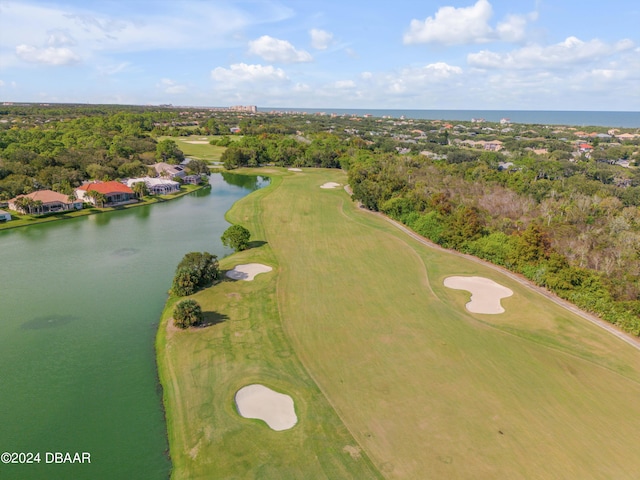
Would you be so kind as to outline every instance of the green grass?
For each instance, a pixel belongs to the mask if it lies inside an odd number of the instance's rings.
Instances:
[[[329,180],[344,184],[347,176],[336,170],[306,170],[301,174],[273,173],[274,184],[239,201],[229,214],[232,221],[246,225],[264,245],[223,260],[226,268],[253,260],[274,266],[274,272],[258,276],[255,282],[224,282],[194,296],[206,309],[229,317],[217,325],[189,332],[167,332],[163,322],[158,335],[160,373],[164,384],[174,478],[365,478],[375,474],[368,460],[386,478],[636,478],[640,465],[637,447],[640,418],[640,352],[601,329],[490,268],[419,243],[379,217],[356,208],[342,189],[324,190],[318,187]],[[233,395],[240,387],[257,381],[294,397],[300,424],[288,432],[271,432],[262,422],[240,418],[233,407]],[[504,315],[478,315],[464,310],[469,293],[445,288],[442,281],[449,275],[481,275],[511,288],[515,295],[503,300]],[[357,462],[344,453],[346,444],[363,448],[363,455]]]
[[[36,215],[22,214],[11,211],[12,219],[11,221],[0,223],[0,230],[8,229],[32,225],[96,214],[118,210],[128,209],[162,202],[174,199],[186,195],[203,187],[203,186],[187,184],[188,185],[182,185],[180,191],[165,195],[144,196],[141,201],[131,204],[102,208],[93,207],[80,210],[59,212],[50,214],[40,215]]]
[[[188,137],[159,137],[158,141],[168,138],[176,142],[177,146],[186,156],[195,158],[209,162],[219,162],[222,154],[226,149],[226,147],[221,147],[208,144],[194,143],[189,142],[208,142],[215,138],[221,138],[221,136],[192,135]]]

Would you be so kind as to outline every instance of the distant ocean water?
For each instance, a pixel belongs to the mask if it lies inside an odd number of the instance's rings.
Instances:
[[[504,118],[508,118],[512,123],[554,125],[565,125],[585,127],[590,126],[629,128],[640,128],[640,112],[602,111],[540,111],[518,110],[402,110],[380,109],[354,109],[280,108],[260,107],[259,110],[263,112],[277,111],[282,112],[298,112],[335,114],[340,115],[354,114],[360,116],[367,114],[377,117],[387,116],[394,118],[406,117],[404,118],[456,121],[469,121],[474,118],[481,118],[491,122],[498,122]]]

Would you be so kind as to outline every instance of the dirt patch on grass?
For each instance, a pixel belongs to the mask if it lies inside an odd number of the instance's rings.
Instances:
[[[353,459],[357,460],[361,458],[361,448],[357,446],[347,445],[343,448],[344,452],[349,454]]]

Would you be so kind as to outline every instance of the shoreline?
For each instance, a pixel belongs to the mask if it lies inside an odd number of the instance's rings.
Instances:
[[[118,206],[102,208],[95,207],[85,208],[81,210],[59,212],[39,217],[26,214],[23,215],[31,218],[23,218],[13,219],[7,222],[0,224],[0,231],[8,230],[37,225],[58,221],[110,212],[118,211],[170,201],[210,186],[208,183],[203,185],[196,185],[194,189],[187,186],[186,191],[181,191],[169,196],[149,196],[148,200],[143,200],[136,203]]]

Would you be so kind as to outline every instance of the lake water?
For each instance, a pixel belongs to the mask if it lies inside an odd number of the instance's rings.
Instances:
[[[269,181],[262,178],[217,173],[211,176],[211,187],[170,202],[0,232],[0,452],[41,452],[41,463],[29,465],[0,464],[0,479],[160,479],[168,477],[170,470],[166,432],[155,361],[154,343],[157,326],[175,268],[184,254],[191,251],[208,251],[221,257],[231,252],[221,245],[220,236],[228,225],[223,216],[235,201]],[[87,452],[91,454],[91,464],[62,465],[46,464],[45,452]]]

